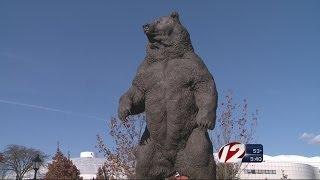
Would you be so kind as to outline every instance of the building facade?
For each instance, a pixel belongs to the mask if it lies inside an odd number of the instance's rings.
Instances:
[[[271,157],[273,156],[264,155],[264,161],[260,163],[243,163],[241,166],[241,170],[239,174],[240,179],[280,179],[286,177],[289,179],[320,179],[320,157],[312,157],[310,158],[301,156],[293,155],[283,155],[277,156]]]

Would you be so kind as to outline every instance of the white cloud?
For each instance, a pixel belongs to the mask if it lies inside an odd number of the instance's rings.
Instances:
[[[303,133],[304,134],[300,135],[299,139],[301,139],[308,142],[310,144],[320,144],[320,134],[318,135],[316,135],[312,133],[305,133],[307,132]]]
[[[312,144],[320,144],[320,135],[318,135],[314,137],[311,141]]]
[[[300,136],[300,139],[307,140],[312,138],[316,136],[314,134],[304,133]]]

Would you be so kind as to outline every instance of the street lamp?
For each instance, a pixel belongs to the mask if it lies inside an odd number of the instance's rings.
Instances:
[[[34,176],[34,180],[36,180],[37,171],[38,171],[42,162],[42,160],[40,158],[39,153],[33,160],[33,168],[35,172]]]

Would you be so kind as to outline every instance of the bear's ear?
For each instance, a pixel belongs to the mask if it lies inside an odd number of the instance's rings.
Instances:
[[[174,11],[175,12],[172,12],[170,16],[175,19],[179,19],[179,15],[178,12]]]

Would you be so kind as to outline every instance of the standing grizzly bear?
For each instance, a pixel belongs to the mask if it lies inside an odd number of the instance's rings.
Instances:
[[[136,169],[136,178],[163,178],[168,177],[177,172],[181,175],[191,178],[202,179],[215,179],[215,164],[213,156],[212,144],[208,136],[207,129],[213,129],[215,125],[217,102],[217,92],[214,81],[212,76],[201,59],[194,51],[188,31],[183,26],[180,22],[178,13],[174,12],[171,15],[163,17],[149,24],[144,24],[143,29],[148,39],[146,57],[140,66],[130,88],[120,99],[118,113],[120,119],[125,121],[128,116],[145,112],[147,121],[145,131],[137,148],[136,156],[137,160]]]

